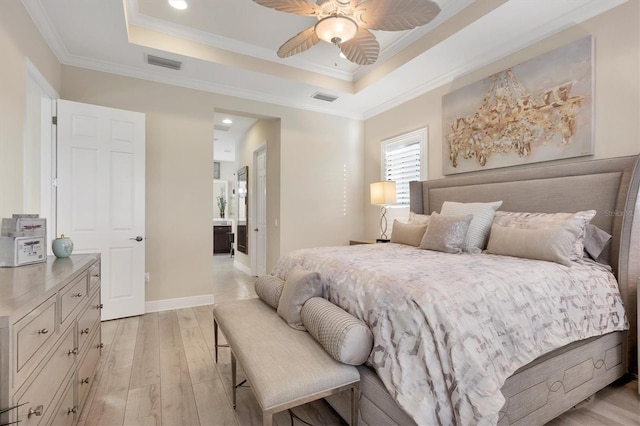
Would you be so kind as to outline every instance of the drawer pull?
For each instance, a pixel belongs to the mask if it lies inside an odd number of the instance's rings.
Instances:
[[[69,414],[73,414],[77,412],[78,407],[77,406],[73,406],[75,407],[68,408],[67,412],[68,416]]]
[[[76,348],[72,349],[70,349],[67,354],[68,355],[77,355],[78,353],[78,349]]]
[[[104,343],[100,342],[102,343],[99,343],[96,347],[97,349],[101,349],[104,348]]]
[[[80,333],[81,335],[85,334],[89,334],[90,330],[90,328],[86,328],[80,331]]]
[[[92,277],[99,278],[101,277],[101,274],[99,273],[95,273],[97,274],[92,274]]]
[[[35,410],[33,408],[29,408],[28,414],[27,417],[29,418],[33,415],[37,416],[41,416],[43,412],[43,405],[40,405],[36,407]]]
[[[79,298],[83,296],[82,293],[76,293],[71,295],[73,296],[71,297],[74,297]]]
[[[82,385],[83,384],[89,384],[90,378],[88,377],[85,378],[80,380],[80,384]]]
[[[96,304],[96,309],[103,309],[103,304],[101,303],[97,305]]]
[[[46,328],[45,328],[38,330],[38,334],[46,334],[50,331]]]

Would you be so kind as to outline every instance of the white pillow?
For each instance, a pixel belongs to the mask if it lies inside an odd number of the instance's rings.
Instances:
[[[417,214],[411,211],[409,215],[409,217],[407,223],[415,225],[428,225],[430,217],[429,215]]]
[[[486,203],[465,203],[445,201],[442,206],[440,214],[445,215],[463,215],[472,214],[473,218],[469,226],[463,246],[463,251],[474,253],[480,253],[486,246],[489,234],[496,210],[502,205],[502,201]]]

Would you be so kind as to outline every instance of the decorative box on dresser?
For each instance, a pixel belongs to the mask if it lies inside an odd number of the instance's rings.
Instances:
[[[0,268],[0,409],[25,404],[0,416],[0,424],[20,421],[20,425],[50,424],[63,425],[76,423],[92,382],[101,352],[100,314],[102,307],[100,297],[100,254],[83,254],[58,259],[49,256],[47,262],[14,268]]]

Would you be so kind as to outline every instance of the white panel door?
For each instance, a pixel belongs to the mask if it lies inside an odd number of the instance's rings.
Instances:
[[[145,115],[140,113],[59,100],[57,130],[58,134],[57,221],[57,232],[71,238],[74,243],[74,253],[100,252],[102,257],[101,281],[103,310],[101,320],[106,320],[144,314],[145,303]]]
[[[256,216],[255,220],[256,226],[254,230],[256,239],[254,246],[255,247],[254,254],[256,269],[253,275],[260,276],[266,274],[266,233],[267,229],[266,214],[266,204],[267,190],[266,192],[267,174],[266,148],[260,148],[255,154],[255,193]]]

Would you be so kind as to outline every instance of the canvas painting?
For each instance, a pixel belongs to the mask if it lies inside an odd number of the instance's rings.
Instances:
[[[593,40],[589,36],[498,73],[490,77],[443,96],[443,167],[445,175],[589,155],[593,155]]]

